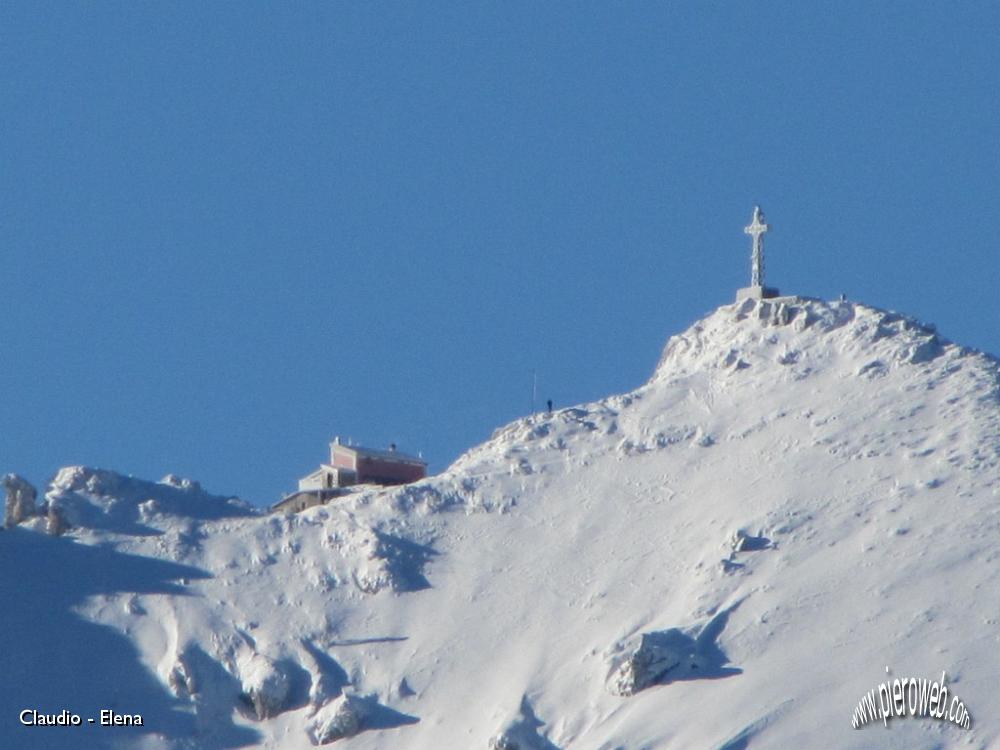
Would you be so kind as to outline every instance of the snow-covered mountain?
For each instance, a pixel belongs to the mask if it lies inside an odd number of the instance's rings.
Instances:
[[[294,516],[257,516],[241,504],[175,478],[156,485],[78,466],[60,472],[46,495],[75,527],[63,537],[47,536],[41,518],[0,534],[5,646],[0,653],[0,746],[15,748],[299,748],[322,742],[348,748],[575,750],[666,748],[897,748],[996,747],[1000,740],[995,688],[1000,678],[1000,366],[995,359],[948,342],[910,318],[854,303],[785,298],[725,306],[669,341],[652,380],[631,393],[513,422],[437,476],[404,488],[363,490]],[[926,718],[895,719],[854,730],[850,720],[861,696],[891,677],[941,678],[972,714],[972,730]],[[53,715],[65,709],[84,718],[81,727],[23,727],[16,717],[25,708]],[[101,709],[143,716],[143,727],[88,727]]]

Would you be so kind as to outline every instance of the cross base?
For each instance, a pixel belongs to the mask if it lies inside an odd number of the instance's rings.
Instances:
[[[757,300],[774,298],[780,296],[779,290],[776,288],[757,285],[737,289],[736,302],[740,302],[746,299],[752,299]]]

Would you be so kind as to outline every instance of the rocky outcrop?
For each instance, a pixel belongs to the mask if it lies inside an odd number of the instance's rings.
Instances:
[[[678,631],[673,630],[663,634],[649,633],[641,635],[638,646],[621,662],[609,681],[608,689],[613,694],[625,697],[630,696],[662,680],[666,674],[684,662],[694,661],[692,650],[693,642]]]
[[[240,664],[241,683],[243,688],[242,699],[253,711],[254,716],[258,719],[266,719],[277,715],[287,709],[291,688],[291,680],[287,672],[275,662],[260,654],[254,654]]]
[[[366,706],[364,701],[351,694],[345,694],[329,703],[318,712],[313,722],[312,733],[314,744],[322,745],[331,743],[337,740],[352,737],[362,730],[366,713]]]
[[[17,474],[6,474],[1,481],[6,492],[5,514],[4,527],[11,528],[29,519],[37,514],[36,505],[37,491],[31,484]]]

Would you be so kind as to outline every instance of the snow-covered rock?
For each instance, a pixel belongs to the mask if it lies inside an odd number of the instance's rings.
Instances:
[[[197,520],[218,520],[224,518],[250,517],[257,514],[255,510],[237,498],[216,496],[205,492],[197,482],[169,475],[158,483],[124,476],[111,471],[81,466],[71,466],[60,470],[52,482],[46,496],[47,502],[59,508],[65,522],[72,526],[131,534],[148,533],[162,525],[162,517],[168,516]]]
[[[287,708],[291,687],[291,680],[286,670],[269,658],[261,654],[254,653],[246,656],[238,662],[239,673],[244,701],[252,708],[253,714],[257,719],[267,719],[278,715]]]
[[[323,745],[354,736],[361,730],[365,716],[365,703],[353,695],[345,694],[328,704],[315,715],[311,727],[311,734],[314,744]]]
[[[691,651],[692,640],[679,630],[672,630],[664,633],[654,634],[642,634],[639,643],[617,667],[609,682],[609,689],[613,694],[628,697],[654,684],[665,677],[669,671],[677,667],[684,661],[694,662],[694,655]]]
[[[532,706],[527,696],[523,696],[516,716],[511,719],[502,730],[490,739],[487,746],[488,750],[553,750],[555,746],[539,734],[539,730],[546,725],[535,714]]]

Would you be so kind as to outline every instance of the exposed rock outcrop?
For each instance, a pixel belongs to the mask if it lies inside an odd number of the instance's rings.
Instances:
[[[351,694],[344,694],[324,707],[316,716],[313,723],[312,733],[314,744],[322,745],[331,743],[337,740],[352,737],[362,730],[366,712],[366,705],[362,700]]]
[[[287,709],[291,688],[291,678],[276,662],[260,654],[255,654],[240,664],[241,683],[243,688],[243,698],[252,709],[257,719],[266,719],[277,715]]]
[[[2,483],[6,492],[5,515],[4,526],[9,529],[38,514],[35,506],[37,491],[31,484],[18,475],[13,473],[3,476]]]

